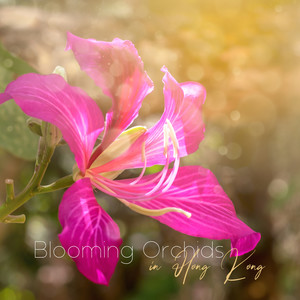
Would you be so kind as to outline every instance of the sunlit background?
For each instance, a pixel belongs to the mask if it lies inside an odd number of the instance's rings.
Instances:
[[[212,270],[200,281],[197,274],[190,272],[183,286],[181,276],[175,279],[171,256],[150,259],[143,254],[142,247],[149,240],[156,241],[161,247],[187,244],[195,247],[212,246],[212,241],[183,235],[151,219],[131,212],[117,201],[98,192],[96,197],[119,225],[125,245],[134,246],[134,261],[128,265],[119,263],[108,287],[95,285],[82,276],[70,259],[50,257],[34,259],[34,241],[45,241],[53,247],[60,244],[56,235],[62,230],[56,216],[62,193],[36,197],[18,211],[28,216],[25,225],[0,225],[0,300],[123,299],[127,300],[154,299],[273,299],[297,300],[300,296],[300,230],[299,226],[300,204],[300,161],[299,157],[300,141],[300,2],[295,0],[270,0],[266,1],[218,0],[124,0],[80,1],[76,0],[28,1],[0,0],[0,45],[0,86],[2,91],[8,82],[26,69],[19,60],[14,60],[4,49],[22,59],[42,74],[50,74],[57,65],[65,66],[70,84],[80,86],[95,99],[104,112],[109,109],[110,101],[79,68],[71,53],[64,51],[67,30],[82,37],[110,41],[116,37],[133,41],[155,86],[155,91],[145,99],[136,124],[152,125],[163,111],[162,76],[161,68],[164,64],[178,81],[198,81],[207,88],[207,98],[203,111],[206,127],[206,136],[197,152],[182,160],[182,165],[199,164],[212,170],[234,203],[239,217],[255,230],[262,233],[262,238],[249,262],[266,266],[258,280],[254,280],[254,272],[246,272],[244,267],[236,270],[235,277],[248,276],[245,280],[223,284],[230,264],[222,271],[219,258],[201,259],[198,263],[211,265]],[[32,173],[34,162],[20,159],[11,154],[9,141],[2,141],[0,155],[0,197],[4,202],[5,194],[4,178],[15,179],[16,190],[21,190]],[[74,161],[67,147],[63,146],[57,149],[45,181],[50,182],[71,172]],[[214,241],[214,246],[223,246],[224,252],[230,249],[230,241]],[[163,266],[159,271],[148,271],[152,261]],[[17,149],[30,149],[25,138]],[[35,152],[30,150],[27,158],[34,158]],[[121,176],[133,176],[138,173],[128,172]]]

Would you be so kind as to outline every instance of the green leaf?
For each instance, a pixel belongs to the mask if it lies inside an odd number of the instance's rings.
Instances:
[[[27,127],[26,122],[28,118],[14,102],[11,100],[0,105],[0,147],[9,151],[13,154],[21,158],[28,160],[33,160],[35,159],[38,143],[38,137],[31,132]],[[0,45],[0,92],[4,91],[7,84],[22,74],[36,72],[34,69],[25,62],[11,54]]]
[[[0,147],[1,147],[9,151],[13,154],[21,158],[28,160],[35,160],[35,158],[38,146],[38,136],[31,132],[26,125],[26,119],[28,118],[15,103],[14,101],[10,100],[5,103],[0,105]]]
[[[18,58],[10,53],[6,50],[4,48],[0,42],[0,92],[4,90],[7,84],[19,76],[26,73],[37,73],[37,71],[25,62],[19,58]]]

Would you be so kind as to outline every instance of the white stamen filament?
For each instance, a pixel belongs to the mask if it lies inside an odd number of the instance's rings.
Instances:
[[[167,156],[168,150],[169,137],[168,133],[167,126],[165,123],[163,127],[164,139],[164,155]]]
[[[166,122],[168,127],[168,132],[170,136],[173,146],[173,148],[175,159],[174,165],[172,170],[167,179],[164,183],[164,187],[162,191],[162,192],[166,192],[170,187],[173,183],[177,174],[180,162],[179,149],[179,144],[176,135],[175,131],[170,121],[167,118]]]
[[[142,171],[139,176],[140,177],[137,177],[134,181],[130,183],[130,185],[134,185],[134,184],[138,183],[143,176],[146,170],[147,164],[147,160],[145,152],[145,142],[143,142],[142,147],[142,160],[144,163],[144,165]]]
[[[170,212],[175,212],[184,214],[187,218],[190,218],[192,214],[191,213],[179,208],[173,207],[168,207],[160,209],[148,209],[134,204],[127,201],[123,199],[119,199],[119,200],[132,210],[138,213],[148,216],[160,216]]]
[[[155,191],[157,191],[164,182],[165,178],[166,177],[170,159],[169,154],[169,150],[167,153],[167,158],[166,163],[163,170],[156,175],[155,177],[145,183],[136,183],[134,186],[135,188],[143,188],[143,190],[140,194],[136,189],[132,192],[128,191],[124,191],[124,190],[120,184],[110,179],[104,177],[99,174],[94,173],[93,170],[87,171],[87,175],[92,179],[95,178],[99,179],[96,181],[94,180],[96,186],[101,190],[113,196],[117,197],[117,193],[126,192],[126,198],[130,197],[134,201],[142,201],[139,199],[143,198],[143,200],[150,200],[158,195],[157,194],[150,197]],[[150,191],[145,194],[144,188],[152,183],[157,181],[158,179],[159,181]],[[105,188],[108,185],[115,190],[114,191],[105,189]]]
[[[167,160],[164,168],[162,172],[161,171],[162,175],[159,181],[154,188],[145,194],[147,196],[149,196],[156,192],[164,183],[164,186],[167,181],[168,183],[168,177],[165,181],[165,178],[167,174],[170,158],[169,148],[168,143],[169,145],[169,131],[166,124],[164,126],[164,144],[165,142],[164,149],[164,154],[166,151],[166,154],[165,155]],[[173,145],[174,147],[174,143],[172,141]]]
[[[193,215],[191,213],[179,208],[173,207],[168,207],[160,209],[148,209],[129,202],[124,199],[118,198],[116,198],[120,201],[127,206],[127,207],[136,212],[147,216],[160,216],[165,214],[169,212],[175,212],[184,214],[187,218],[189,218]],[[97,185],[102,187],[107,191],[113,194],[117,194],[116,193],[106,186],[98,182],[97,181]]]
[[[131,201],[148,201],[156,198],[161,194],[167,191],[173,183],[177,174],[180,162],[179,145],[174,128],[168,118],[163,128],[164,155],[166,156],[166,162],[162,171],[157,174],[154,178],[141,183],[139,183],[145,173],[147,165],[147,159],[145,146],[145,142],[142,144],[141,155],[144,165],[140,175],[133,181],[129,185],[134,189],[126,188],[128,184],[114,181],[108,178],[106,178],[90,170],[87,172],[89,177],[91,178],[97,188],[115,197],[132,210],[147,216],[160,216],[169,212],[176,212],[184,214],[186,217],[191,218],[191,213],[176,207],[168,207],[160,209],[147,209],[123,199],[125,198]],[[167,176],[170,159],[169,138],[171,139],[173,149],[173,153],[175,160],[173,168]],[[149,187],[150,189],[145,194],[145,189]],[[156,183],[153,188],[151,186],[155,181]]]
[[[169,137],[169,132],[167,124],[165,124],[164,127],[164,143],[165,143],[164,147],[166,147],[166,159],[167,157],[166,163],[163,170],[154,178],[146,183],[139,184],[137,183],[142,177],[143,176],[146,169],[146,160],[145,149],[143,149],[145,147],[145,143],[143,143],[142,151],[142,158],[144,158],[145,156],[144,167],[142,173],[136,180],[130,183],[130,185],[134,185],[137,187],[143,186],[144,187],[149,184],[158,180],[159,180],[157,184],[149,191],[145,193],[144,194],[144,198],[154,194],[162,185],[162,184],[167,185],[165,184],[173,181],[165,180],[165,179],[168,169],[170,158],[170,153],[168,149],[169,147],[168,143]],[[119,185],[113,181],[110,180],[106,178],[101,177],[101,175],[97,174],[98,175],[94,174],[94,176],[99,178],[102,181],[106,181],[108,184],[108,180],[111,187],[115,187],[116,191],[120,191],[120,189],[118,189]],[[129,193],[135,195],[135,197],[130,197],[133,198],[140,198],[137,194],[137,192],[131,193],[127,191],[127,193]],[[172,142],[173,146],[177,143],[173,142]],[[173,175],[174,179],[176,178]]]
[[[175,153],[174,153],[178,158],[179,154],[179,145],[176,135],[175,131],[170,121],[167,118],[166,122],[169,130],[169,134],[172,142],[173,144],[173,148]]]

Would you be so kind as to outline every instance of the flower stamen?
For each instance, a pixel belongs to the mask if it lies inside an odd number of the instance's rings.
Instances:
[[[173,144],[174,154],[174,156],[179,156],[179,145],[176,135],[175,131],[170,121],[168,120],[170,119],[166,119],[166,123],[169,131],[169,135]]]
[[[170,187],[173,183],[175,179],[179,168],[180,162],[179,148],[179,144],[177,139],[175,131],[170,121],[167,118],[166,122],[168,127],[168,132],[172,142],[173,146],[173,151],[175,159],[174,165],[172,170],[167,179],[164,183],[164,187],[162,191],[162,192],[166,192]]]
[[[167,126],[165,123],[163,127],[164,139],[164,154],[167,158],[168,149],[169,139],[168,131],[167,130]]]
[[[129,184],[132,185],[133,185],[139,182],[142,177],[143,177],[146,170],[147,164],[147,160],[145,152],[145,142],[143,142],[142,147],[142,160],[144,163],[144,165],[142,171],[139,176],[140,177],[137,177],[134,181]]]
[[[118,200],[127,206],[127,207],[136,212],[147,216],[153,216],[151,217],[159,216],[163,215],[169,212],[175,212],[183,214],[188,218],[189,218],[193,215],[191,213],[184,210],[180,208],[172,207],[168,207],[160,209],[148,209],[129,202],[124,199],[118,198],[117,197]],[[99,185],[100,186],[108,192],[112,193],[113,194],[117,194],[109,188],[103,184],[98,182],[97,184],[99,189]]]
[[[144,195],[149,196],[156,192],[161,186],[164,182],[165,178],[167,174],[169,163],[170,158],[169,151],[169,131],[166,124],[164,124],[164,129],[163,127],[164,133],[164,154],[166,157],[166,163],[163,169],[160,174],[161,176],[160,180],[159,181],[152,190],[151,190]]]
[[[123,199],[120,199],[118,198],[121,202],[125,204],[127,207],[136,212],[147,216],[152,216],[152,217],[156,216],[160,216],[170,212],[175,212],[183,214],[188,218],[190,218],[192,214],[191,213],[179,208],[173,207],[168,207],[160,209],[148,209],[134,204],[127,201]]]
[[[115,181],[95,173],[95,170],[90,170],[90,174],[89,177],[93,178],[94,183],[99,189],[108,193],[109,194],[118,198],[124,198],[131,201],[147,201],[155,198],[169,189],[175,180],[180,164],[179,145],[174,128],[168,118],[163,128],[164,136],[164,153],[166,156],[166,161],[163,169],[153,178],[144,182],[140,182],[146,170],[147,162],[145,142],[142,145],[142,151],[141,155],[144,162],[144,166],[140,175],[133,181],[128,184]],[[171,154],[169,139],[171,140],[175,160],[173,168],[168,173]],[[109,190],[105,188],[109,186]]]

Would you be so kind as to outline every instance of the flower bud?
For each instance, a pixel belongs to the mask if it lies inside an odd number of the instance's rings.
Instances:
[[[65,79],[66,82],[67,80],[67,75],[65,69],[61,66],[56,66],[56,67],[53,72],[53,74],[57,74],[61,76]]]
[[[27,125],[32,132],[40,136],[42,136],[42,132],[41,127],[42,121],[38,119],[32,118],[33,117],[29,118],[26,122],[27,122]]]
[[[52,147],[56,147],[59,142],[61,141],[62,135],[60,130],[54,125],[43,121],[41,129],[42,129],[42,135],[45,139],[45,141],[46,145]]]

